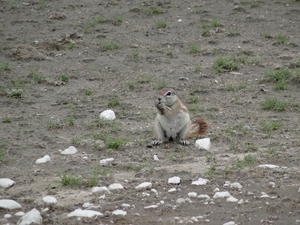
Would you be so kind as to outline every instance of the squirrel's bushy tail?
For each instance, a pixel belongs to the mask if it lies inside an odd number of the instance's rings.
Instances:
[[[206,133],[208,128],[208,124],[204,119],[200,118],[197,119],[192,123],[190,131],[187,133],[186,138],[190,138],[196,135],[202,135]]]

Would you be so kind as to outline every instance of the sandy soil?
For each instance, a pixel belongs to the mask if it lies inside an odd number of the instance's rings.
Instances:
[[[62,1],[31,0],[22,2],[1,0],[0,8],[0,178],[10,178],[17,183],[8,190],[0,190],[0,199],[13,199],[22,205],[22,211],[26,212],[35,207],[40,211],[47,207],[42,201],[43,196],[50,195],[57,197],[58,203],[42,214],[44,224],[160,224],[191,223],[223,224],[230,221],[240,224],[298,224],[300,220],[299,173],[300,151],[300,100],[299,96],[300,80],[300,1],[287,0],[243,0],[179,1],[175,0],[149,1]],[[206,136],[212,140],[210,151],[197,150],[194,145],[184,146],[174,143],[149,148],[156,111],[153,103],[158,89],[166,86],[175,88],[182,101],[188,108],[192,118],[203,117],[209,122],[209,131]],[[68,218],[67,214],[82,206],[86,201],[101,207],[95,209],[107,215],[102,218],[84,219]],[[124,190],[107,195],[102,200],[99,194],[90,194],[93,186],[107,186],[118,181],[124,186]],[[230,203],[223,199],[212,199],[216,187],[221,191],[227,190],[238,200],[243,199],[244,204]],[[288,70],[289,76],[279,88],[278,80],[266,77],[270,72]],[[109,108],[115,111],[117,119],[112,122],[99,121],[99,113]],[[130,204],[125,217],[117,217],[109,214],[115,209],[122,209],[122,203]],[[135,186],[146,181],[152,182],[154,191],[136,191]],[[215,62],[223,57],[234,63],[219,70],[214,69]],[[210,195],[210,202],[197,198],[188,200],[188,192]],[[64,156],[60,151],[74,145],[78,150],[77,154]],[[192,180],[205,177],[210,182],[204,186],[191,185]],[[224,186],[226,181],[238,182],[244,187],[239,190]],[[179,185],[167,184],[168,178],[178,176],[182,179]],[[35,160],[49,154],[51,161],[44,164],[36,164]],[[64,176],[78,179],[78,184],[63,184]],[[105,166],[100,166],[99,160],[113,157],[114,162]],[[258,168],[259,164],[273,164],[280,167],[273,169]],[[14,216],[3,223],[16,224],[20,217]],[[0,220],[7,213],[12,214],[16,212],[0,209]],[[143,207],[157,204],[157,209],[147,209]],[[276,102],[267,108],[268,100]],[[175,202],[180,198],[185,199],[185,203]],[[175,187],[176,193],[167,192]],[[156,154],[160,161],[152,160]]]

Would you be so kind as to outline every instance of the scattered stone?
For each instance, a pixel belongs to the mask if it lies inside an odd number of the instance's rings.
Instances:
[[[25,215],[21,217],[17,224],[18,225],[23,225],[38,224],[42,224],[42,218],[40,212],[36,209],[35,208],[33,209],[25,214]]]
[[[114,210],[112,213],[112,215],[119,216],[124,216],[128,213],[127,212],[123,210],[117,209],[118,210]]]
[[[176,176],[172,177],[168,179],[168,184],[179,184],[180,182],[180,177]]]
[[[179,198],[176,200],[176,204],[181,204],[185,203],[185,199],[183,198]]]
[[[244,200],[242,199],[241,198],[238,202],[239,205],[244,203]]]
[[[152,183],[150,182],[144,182],[139,185],[134,188],[139,191],[140,190],[148,190],[152,188]]]
[[[100,164],[101,166],[105,166],[114,161],[114,158],[108,158],[100,160]]]
[[[10,187],[14,185],[16,183],[14,181],[8,178],[1,178],[0,181],[0,187],[5,189]]]
[[[192,185],[198,185],[196,186],[206,185],[209,181],[209,180],[201,178],[200,178],[197,180],[192,182]]]
[[[66,154],[64,155],[72,154],[76,154],[78,152],[76,148],[74,146],[70,146],[70,147],[62,151],[61,154]]]
[[[116,117],[114,111],[113,111],[109,109],[110,110],[106,110],[100,113],[99,117],[101,118],[99,119],[110,120],[114,120]]]
[[[262,164],[257,167],[264,168],[271,168],[269,169],[279,168],[279,166],[271,164]]]
[[[51,196],[46,196],[44,197],[43,198],[43,202],[50,205],[55,204],[57,203],[57,199],[55,197]]]
[[[130,208],[132,206],[130,204],[124,203],[121,205],[123,208]]]
[[[125,189],[124,188],[120,183],[113,183],[115,184],[111,184],[108,188],[110,191],[121,190]]]
[[[216,192],[213,197],[214,198],[227,198],[231,196],[229,192],[227,191],[222,191],[220,192]]]
[[[158,205],[152,205],[148,206],[145,206],[144,209],[153,209],[158,208]]]
[[[271,188],[275,188],[276,184],[273,182],[269,182],[268,186]]]
[[[233,221],[229,221],[231,222],[224,223],[223,225],[238,225]]]
[[[200,139],[196,140],[195,145],[196,148],[200,150],[200,149],[209,150],[210,148],[210,138],[202,138],[204,139]]]
[[[87,210],[77,209],[67,215],[67,217],[75,217],[73,216],[82,217],[86,217],[91,218],[96,217],[100,216],[98,217],[102,217],[105,216],[101,213],[97,211],[91,210]]]
[[[21,217],[19,216],[24,216],[26,214],[24,212],[20,211],[18,212],[17,212],[13,215],[17,216]]]
[[[101,187],[93,187],[92,189],[92,193],[100,193],[101,194],[106,193],[110,193],[110,191],[107,187],[103,186]]]
[[[4,199],[0,200],[0,208],[11,210],[13,209],[22,208],[22,206],[20,204],[13,200],[7,199]]]
[[[238,199],[234,198],[236,197],[231,196],[227,198],[226,201],[229,202],[238,202]]]
[[[35,163],[38,164],[46,163],[47,162],[51,160],[49,155],[45,155],[44,157],[37,159]]]
[[[200,194],[202,195],[198,195],[197,198],[202,199],[206,199],[207,200],[211,198],[206,194]]]
[[[197,197],[197,193],[195,192],[189,192],[188,195],[188,197],[192,198],[196,198]]]
[[[157,155],[154,155],[154,161],[159,161],[159,157],[158,159]]]
[[[167,191],[170,193],[177,192],[176,188],[172,188]]]
[[[234,189],[238,189],[238,190],[242,189],[242,185],[240,183],[236,182],[230,184],[230,188]]]
[[[215,194],[215,192],[219,192],[221,190],[219,188],[215,188],[213,191]]]
[[[6,219],[8,219],[12,217],[12,215],[10,214],[5,214],[4,217]]]

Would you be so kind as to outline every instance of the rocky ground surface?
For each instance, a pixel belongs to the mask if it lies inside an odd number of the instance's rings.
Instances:
[[[151,1],[128,1],[124,0],[102,1],[87,0],[83,1],[34,0],[16,1],[0,0],[0,224],[77,224],[236,224],[300,224],[300,153],[300,100],[299,96],[300,80],[300,2],[291,0],[241,0],[181,1],[173,0]],[[152,133],[155,114],[154,100],[157,90],[166,86],[175,88],[178,95],[189,110],[192,118],[203,117],[209,122],[209,132],[203,138],[209,138],[211,144],[208,150],[195,148],[196,137],[188,147],[171,142],[154,148],[148,145],[154,138]],[[108,109],[112,109],[117,117],[113,120],[99,119],[100,113]]]

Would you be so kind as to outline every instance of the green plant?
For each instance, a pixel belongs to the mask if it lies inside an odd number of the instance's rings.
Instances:
[[[75,136],[77,137],[72,137],[71,140],[71,142],[70,142],[72,146],[77,146],[80,142],[82,139],[81,137]]]
[[[143,163],[139,164],[129,164],[124,167],[128,170],[132,170],[136,172],[140,171],[141,169],[147,166],[147,165],[146,163]]]
[[[66,124],[69,126],[73,126],[77,123],[75,123],[75,118],[71,116],[72,117],[67,117],[66,120]]]
[[[231,168],[229,167],[225,167],[222,171],[222,172],[224,175],[228,175],[231,171]]]
[[[196,66],[194,69],[194,72],[197,73],[201,71],[201,67],[200,66]]]
[[[234,84],[236,85],[232,84],[228,84],[226,87],[226,90],[229,91],[238,91],[247,87],[246,84],[242,83],[240,84]]]
[[[79,186],[81,181],[81,177],[80,177],[77,175],[73,173],[68,175],[69,174],[64,173],[60,176],[62,185],[66,186],[77,187]]]
[[[0,148],[0,162],[5,162],[5,158],[4,155],[5,157],[5,153],[4,149]]]
[[[166,22],[162,21],[157,21],[155,25],[157,29],[158,27],[158,29],[165,28],[167,26]]]
[[[294,76],[293,80],[297,83],[300,84],[300,69],[296,69],[294,72]]]
[[[236,163],[236,167],[241,168],[242,168],[253,165],[256,160],[256,158],[252,156],[248,155],[246,155],[243,160],[238,159]]]
[[[12,121],[11,117],[5,116],[7,117],[3,117],[2,120],[3,123],[11,123]]]
[[[35,70],[33,69],[31,69],[30,72],[29,76],[32,78],[33,78],[34,82],[37,83],[41,83],[44,79],[43,75],[42,75]]]
[[[258,150],[258,146],[254,145],[254,144],[249,142],[245,142],[244,144],[245,150],[245,152],[250,152],[257,151]]]
[[[199,101],[199,97],[197,96],[190,96],[189,101],[191,103],[197,103]]]
[[[83,93],[88,96],[92,95],[94,92],[94,90],[90,88],[86,88],[88,89],[83,89]]]
[[[63,82],[68,82],[69,80],[69,76],[66,74],[59,74],[57,77],[57,79]]]
[[[120,103],[120,98],[118,97],[114,97],[114,98],[108,101],[108,107],[114,107],[119,105]]]
[[[265,72],[265,77],[269,80],[274,83],[282,81],[286,81],[287,80],[291,77],[292,73],[289,69],[282,68],[278,70],[270,70]]]
[[[132,56],[134,57],[138,57],[139,53],[138,51],[132,51]]]
[[[168,85],[167,81],[163,80],[163,81],[158,82],[155,84],[155,88],[158,89],[160,89],[168,86]]]
[[[23,93],[23,89],[16,89],[12,88],[8,94],[10,97],[15,98],[21,98]]]
[[[119,45],[117,43],[113,42],[108,42],[104,40],[99,40],[99,45],[101,46],[102,50],[107,51],[115,50],[115,49],[119,48]]]
[[[237,61],[235,57],[229,57],[217,56],[212,66],[212,67],[217,73],[221,73],[227,71],[235,71],[240,69],[238,65],[237,66]]]
[[[149,7],[145,9],[145,13],[148,15],[151,15],[158,14],[162,13],[162,9],[158,7]]]
[[[119,15],[117,15],[113,17],[112,22],[118,24],[123,22],[123,16]]]
[[[134,89],[138,87],[138,83],[134,81],[130,81],[132,82],[127,82],[126,85],[129,89]]]
[[[47,128],[50,130],[55,129],[60,127],[59,123],[55,121],[51,120],[48,120],[47,123]]]
[[[268,97],[266,97],[262,103],[261,106],[262,104],[262,109],[267,110],[282,111],[286,110],[287,106],[287,105],[288,104],[283,101],[276,98]]]
[[[126,138],[121,138],[106,136],[104,139],[105,144],[106,148],[115,149],[117,149],[122,146],[126,144],[127,140]]]
[[[46,1],[44,0],[40,0],[38,3],[41,8],[44,8],[46,5]]]
[[[281,34],[277,34],[279,35],[275,36],[275,38],[278,44],[284,44],[289,38],[286,36]]]
[[[216,19],[212,19],[211,21],[211,25],[214,27],[220,26],[220,22]]]
[[[269,133],[269,132],[273,130],[277,130],[282,126],[282,122],[280,121],[265,121],[265,120],[260,123],[260,124],[265,132]]]
[[[19,78],[13,78],[15,79],[11,79],[10,81],[13,87],[16,88],[24,88],[25,86],[25,81]]]
[[[194,54],[197,53],[198,53],[199,49],[197,45],[193,44],[189,46],[189,52]]]
[[[71,49],[73,48],[75,44],[73,43],[75,42],[68,41],[66,44],[66,48],[70,50]]]
[[[0,64],[0,73],[1,71],[5,71],[12,70],[10,68],[10,64],[7,62]]]
[[[216,165],[214,162],[204,174],[208,176],[211,176],[215,175],[216,171]]]
[[[210,30],[207,28],[206,28],[202,30],[201,35],[202,36],[206,37],[209,36],[210,36]]]

